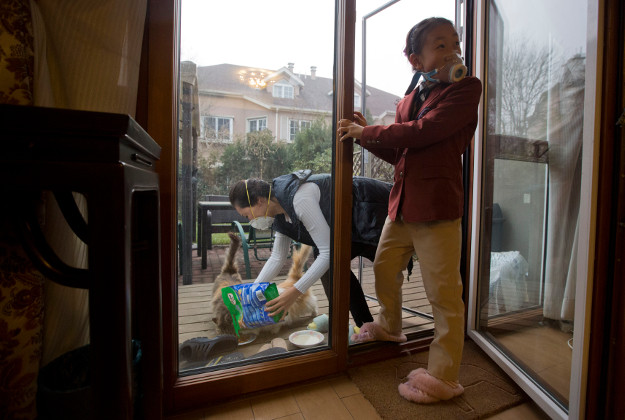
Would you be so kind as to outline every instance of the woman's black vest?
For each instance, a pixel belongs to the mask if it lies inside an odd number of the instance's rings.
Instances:
[[[292,222],[287,221],[284,214],[276,215],[273,226],[274,230],[283,234],[298,242],[313,246],[316,246],[309,233],[296,215],[293,205],[294,196],[300,186],[306,182],[313,182],[320,188],[320,208],[327,222],[331,227],[332,187],[330,174],[319,174],[312,175],[310,170],[296,172],[278,177],[273,180],[272,191],[278,201]],[[352,242],[368,244],[377,246],[385,220],[387,216],[389,196],[392,184],[364,177],[354,177],[352,193]]]

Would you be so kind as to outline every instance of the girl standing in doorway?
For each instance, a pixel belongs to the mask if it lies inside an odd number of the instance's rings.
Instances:
[[[413,402],[426,403],[449,399],[461,394],[464,390],[458,379],[464,339],[464,306],[462,296],[463,288],[460,275],[461,225],[463,206],[462,154],[471,143],[478,121],[477,112],[482,90],[481,83],[476,77],[465,77],[467,71],[462,62],[459,37],[451,21],[443,18],[428,18],[415,25],[408,33],[404,52],[415,72],[411,85],[397,107],[395,124],[369,126],[361,113],[354,113],[354,121],[343,119],[338,122],[338,137],[341,142],[352,138],[371,153],[394,165],[394,182],[390,195],[388,215],[381,236],[374,262],[376,293],[381,307],[377,321],[364,324],[359,334],[352,335],[353,342],[365,342],[378,340],[402,342],[407,340],[402,331],[402,270],[415,252],[418,257],[425,290],[432,307],[434,319],[434,339],[430,346],[427,370],[420,367],[409,374],[407,382],[400,384],[399,393]]]

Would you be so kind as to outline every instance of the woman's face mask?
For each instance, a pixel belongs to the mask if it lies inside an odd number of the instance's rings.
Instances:
[[[255,217],[252,208],[249,196],[249,192],[247,188],[247,179],[245,183],[248,202],[253,219],[249,222],[251,226],[255,229],[260,230],[269,230],[273,223],[274,219],[275,218],[267,216],[269,207],[269,201],[271,197],[271,183],[270,185],[269,194],[267,202],[267,206],[266,213],[264,217]]]
[[[271,227],[273,223],[274,219],[273,217],[263,216],[265,217],[257,217],[251,220],[250,224],[254,229],[259,230],[269,230]]]

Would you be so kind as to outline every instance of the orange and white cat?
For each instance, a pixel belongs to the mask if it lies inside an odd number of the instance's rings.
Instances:
[[[235,256],[241,244],[241,240],[239,236],[233,233],[229,233],[230,245],[220,273],[214,281],[212,300],[211,300],[213,316],[212,320],[216,324],[218,332],[224,334],[235,334],[232,317],[222,298],[222,288],[237,284],[241,284],[242,280],[235,262]],[[290,326],[298,322],[317,316],[318,312],[318,304],[316,298],[310,289],[296,299],[282,322],[253,329],[246,329],[246,331],[278,333],[281,328]],[[278,285],[278,291],[282,292],[285,288],[292,286],[301,278],[304,272],[304,266],[309,257],[312,247],[303,244],[299,249],[294,250],[292,257],[292,265],[285,281]]]

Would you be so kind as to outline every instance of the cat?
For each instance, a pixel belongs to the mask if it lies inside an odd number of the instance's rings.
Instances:
[[[232,317],[222,298],[222,288],[243,283],[235,262],[236,254],[241,244],[241,238],[236,233],[229,233],[230,245],[220,273],[216,278],[214,282],[211,302],[213,315],[213,321],[217,327],[217,331],[222,334],[235,334]],[[282,322],[248,330],[259,333],[266,332],[277,334],[281,328],[290,326],[303,319],[318,316],[318,306],[317,299],[311,291],[307,290],[303,295],[299,296],[288,312]],[[288,273],[286,280],[278,285],[279,292],[295,284],[302,276],[304,272],[303,268],[313,248],[304,244],[298,249],[294,250],[292,257],[292,265]]]
[[[230,244],[223,263],[220,274],[215,279],[213,285],[211,304],[213,317],[212,319],[216,326],[219,333],[235,335],[234,327],[231,315],[222,298],[222,294],[221,290],[225,287],[243,283],[235,262],[236,254],[241,245],[241,238],[235,233],[229,232]]]
[[[289,309],[287,315],[282,322],[276,325],[283,326],[290,326],[300,321],[305,318],[316,317],[318,314],[318,305],[316,297],[309,288],[308,290],[297,298],[295,302]],[[292,264],[287,275],[287,279],[278,285],[278,290],[280,294],[286,289],[294,285],[304,274],[304,266],[310,255],[313,247],[302,244],[299,249],[293,250],[292,260]]]

